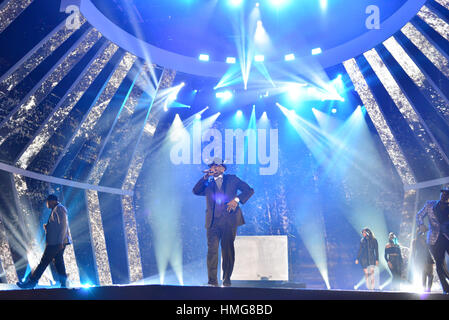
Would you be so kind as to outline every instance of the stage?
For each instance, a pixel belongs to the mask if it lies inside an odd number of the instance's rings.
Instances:
[[[308,315],[307,307],[313,308],[313,317],[326,311],[347,316],[357,312],[351,301],[399,301],[447,300],[441,289],[449,290],[440,271],[443,259],[426,245],[423,229],[428,228],[427,244],[439,249],[445,225],[449,210],[449,0],[354,0],[350,1],[224,0],[219,1],[153,0],[0,0],[0,89],[0,299],[7,302],[5,310],[33,312],[53,310],[42,306],[44,301],[111,301],[112,308],[94,308],[100,312],[161,309],[184,315],[206,309],[188,309],[193,306],[212,306],[209,314],[231,304],[230,314],[262,311],[264,306],[272,306],[272,314],[291,308],[296,316]],[[218,279],[232,279],[232,287],[212,287],[205,284],[219,270]],[[43,285],[25,291],[14,284],[29,277]],[[11,300],[38,302],[38,308],[10,307]],[[347,308],[322,308],[324,300],[352,303]],[[419,294],[424,270],[434,292]],[[144,308],[122,308],[117,301],[143,301]],[[383,317],[382,307],[369,307],[361,316]],[[46,275],[39,263],[55,259],[55,265]],[[69,279],[69,288],[50,287],[60,279]],[[87,307],[66,309],[93,318]],[[401,273],[400,292],[391,291]],[[391,310],[405,311],[395,304],[385,316],[392,318]],[[371,275],[378,290],[363,290],[373,284]],[[432,268],[430,256],[437,257]]]
[[[449,296],[441,293],[422,293],[377,291],[347,290],[327,290],[296,288],[266,288],[244,287],[225,287],[191,286],[153,285],[123,285],[74,288],[50,288],[40,287],[33,289],[27,289],[21,290],[10,284],[6,289],[0,290],[0,300],[145,300],[188,301],[224,301],[278,301],[311,300],[448,300]]]

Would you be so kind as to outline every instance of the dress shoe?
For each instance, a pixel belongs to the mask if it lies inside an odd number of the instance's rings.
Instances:
[[[28,279],[28,280],[24,282],[20,282],[20,281],[16,283],[17,286],[23,289],[31,289],[35,287],[37,283],[37,281]]]
[[[218,285],[219,287],[218,282],[208,282],[208,284],[206,285],[213,287],[218,287]]]
[[[231,283],[230,279],[227,279],[223,280],[223,286],[226,287],[230,287],[231,285]]]

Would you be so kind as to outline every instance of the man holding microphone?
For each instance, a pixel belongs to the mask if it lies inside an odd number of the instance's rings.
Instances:
[[[230,286],[231,282],[230,278],[233,270],[235,258],[234,243],[238,227],[245,223],[239,204],[245,204],[254,193],[253,189],[235,175],[225,174],[226,166],[221,159],[215,158],[209,166],[209,170],[204,171],[205,175],[197,182],[193,189],[195,195],[206,197],[206,218],[207,240],[208,251],[207,256],[208,284],[214,286],[218,286],[217,272],[218,266],[218,248],[221,243],[223,278],[223,286]]]

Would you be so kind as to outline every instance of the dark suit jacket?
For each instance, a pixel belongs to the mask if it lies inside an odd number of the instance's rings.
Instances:
[[[228,174],[224,174],[222,187],[225,197],[225,201],[226,203],[232,200],[237,196],[240,200],[240,204],[245,204],[254,193],[254,190],[246,183],[234,175]],[[213,179],[210,180],[201,178],[193,188],[193,194],[206,197],[206,228],[210,228],[212,224],[215,205],[214,195],[217,187]],[[229,213],[232,217],[236,226],[240,226],[245,223],[240,206],[230,213]],[[241,194],[237,194],[239,190]]]

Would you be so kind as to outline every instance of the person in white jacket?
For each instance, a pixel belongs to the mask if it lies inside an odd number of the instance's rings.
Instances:
[[[28,277],[25,282],[18,282],[17,285],[21,288],[27,289],[34,288],[48,265],[53,262],[57,271],[62,288],[67,286],[67,276],[64,263],[63,256],[66,245],[71,244],[71,238],[68,225],[67,209],[59,202],[56,195],[49,195],[46,200],[46,205],[51,211],[48,221],[44,226],[44,228],[46,235],[46,246],[39,264],[33,272]]]

